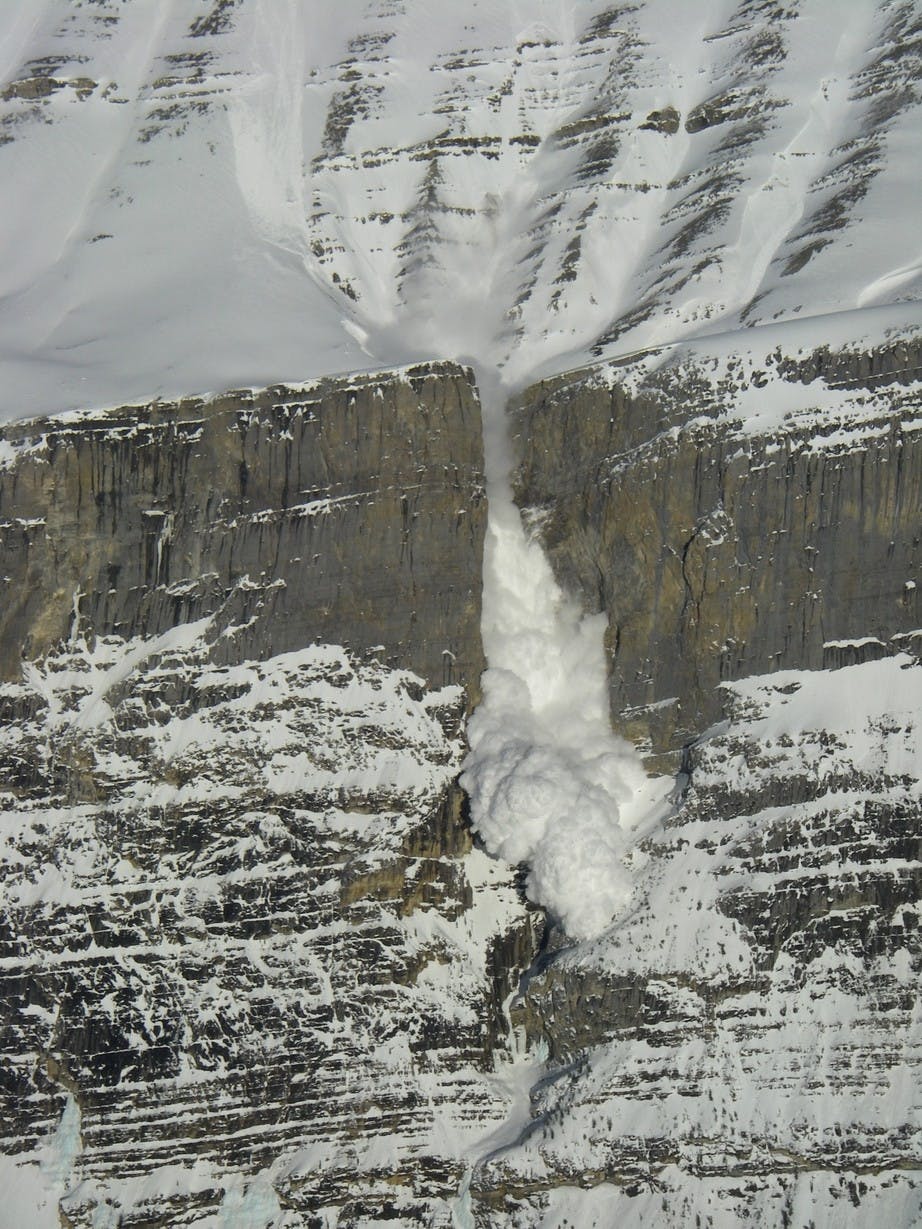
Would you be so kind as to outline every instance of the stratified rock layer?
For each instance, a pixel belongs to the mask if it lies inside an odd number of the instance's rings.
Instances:
[[[479,408],[465,372],[437,367],[70,418],[11,428],[0,485],[7,592],[0,642],[7,681],[0,684],[0,938],[4,1181],[22,1222],[95,1226],[257,1224],[287,1214],[287,1225],[365,1225],[380,1218],[446,1226],[475,1141],[502,1123],[509,1105],[493,1074],[509,1062],[505,1002],[534,951],[536,923],[509,871],[473,847],[456,778],[464,751],[464,725],[480,663],[478,618],[483,527]]]
[[[448,363],[381,374],[257,391],[15,424],[2,437],[16,463],[0,471],[0,556],[8,593],[0,614],[0,677],[16,678],[21,657],[41,654],[69,633],[76,610],[96,634],[152,635],[221,610],[225,626],[238,628],[224,643],[228,660],[265,657],[326,639],[360,651],[381,648],[385,661],[414,669],[434,685],[456,681],[475,689],[483,666],[479,632],[481,554],[485,522],[480,414],[469,373]]]

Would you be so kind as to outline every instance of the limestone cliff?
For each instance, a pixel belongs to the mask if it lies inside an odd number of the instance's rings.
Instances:
[[[518,496],[566,588],[608,615],[613,718],[646,746],[650,768],[679,772],[672,795],[638,834],[627,857],[635,886],[626,912],[598,939],[574,943],[523,902],[520,876],[472,844],[456,782],[480,657],[478,622],[484,515],[477,393],[464,370],[448,365],[19,425],[5,432],[0,492],[10,601],[4,606],[3,768],[4,1150],[73,1226],[220,1223],[489,1226],[737,1224],[755,1214],[763,1226],[905,1224],[922,1208],[917,1142],[922,1099],[913,979],[919,974],[919,551],[918,352],[915,340],[805,348],[760,332],[751,344],[713,340],[576,373],[529,388],[513,409],[519,435]]]
[[[297,1224],[365,1225],[378,1218],[447,1225],[472,1142],[501,1123],[509,1105],[493,1081],[510,1059],[505,1003],[533,952],[539,920],[524,905],[512,872],[473,847],[456,778],[480,664],[478,617],[484,517],[479,409],[467,372],[439,366],[24,424],[5,432],[0,567],[7,585],[0,636],[0,802],[4,829],[0,931],[3,971],[1,1094],[11,1207],[24,1225],[45,1213],[70,1226],[243,1223],[289,1214]]]
[[[0,614],[0,671],[7,680],[18,676],[20,656],[43,654],[72,628],[76,610],[93,633],[150,636],[221,610],[226,660],[267,657],[320,639],[345,644],[358,652],[380,648],[385,661],[414,669],[434,685],[458,681],[474,696],[482,665],[479,629],[481,548],[485,522],[479,407],[467,372],[451,365],[436,364],[297,387],[287,386],[21,423],[5,428],[0,444],[15,462],[0,470],[0,547],[8,593]]]

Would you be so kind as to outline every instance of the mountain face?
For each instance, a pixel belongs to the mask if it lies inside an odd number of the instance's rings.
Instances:
[[[649,1],[474,0],[440,7],[417,0],[343,0],[334,7],[273,0],[71,0],[33,0],[6,8],[0,29],[0,172],[7,187],[0,297],[0,340],[5,418],[305,379],[432,358],[473,357],[519,388],[547,374],[663,342],[850,309],[918,300],[920,273],[915,236],[920,12],[912,0],[833,0]]]
[[[642,2],[346,0],[334,7],[276,0],[35,0],[0,12],[0,372],[0,924],[3,1225],[268,1229],[398,1225],[486,1227],[911,1226],[922,1218],[919,981],[922,769],[920,351],[917,140],[921,10],[911,0]]]
[[[6,1183],[20,1224],[237,1224],[314,1222],[318,1208],[339,1208],[343,1223],[365,1224],[378,1215],[447,1224],[473,1142],[504,1121],[511,1099],[501,1073],[513,1063],[505,1004],[537,947],[539,920],[517,891],[515,872],[473,847],[458,784],[465,719],[482,668],[478,624],[484,517],[480,411],[467,372],[446,364],[362,378],[26,423],[6,430],[12,462],[0,475],[4,570],[10,591],[2,637],[9,679],[2,687],[4,1063],[2,1086]]]

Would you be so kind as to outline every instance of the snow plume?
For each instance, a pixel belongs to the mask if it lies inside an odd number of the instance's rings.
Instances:
[[[603,644],[605,615],[585,615],[559,588],[540,545],[527,536],[511,494],[503,389],[482,370],[478,375],[484,414],[490,515],[485,554],[482,628],[488,668],[483,678],[483,700],[468,724],[470,750],[461,779],[471,798],[473,823],[490,851],[512,862],[529,862],[528,895],[551,912],[574,938],[587,938],[601,931],[626,902],[632,885],[625,863],[627,835],[621,821],[623,808],[646,781],[635,750],[611,732]]]

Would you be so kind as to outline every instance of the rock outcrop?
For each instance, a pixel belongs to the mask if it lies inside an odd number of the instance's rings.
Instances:
[[[15,424],[3,430],[0,446],[13,461],[0,471],[0,548],[7,595],[0,614],[0,677],[17,678],[20,656],[37,657],[69,634],[76,614],[96,635],[154,636],[176,625],[221,612],[227,661],[269,657],[319,640],[345,644],[357,652],[380,649],[384,662],[411,668],[435,685],[458,681],[474,696],[483,664],[479,633],[481,556],[485,519],[480,414],[469,372],[445,363],[392,372],[225,395]]]
[[[898,343],[867,352],[820,349],[794,359],[777,350],[728,360],[710,355],[705,341],[700,352],[668,359],[647,372],[648,359],[559,378],[528,389],[515,412],[522,453],[516,496],[535,525],[565,587],[580,594],[586,608],[608,613],[612,717],[622,730],[655,754],[678,750],[721,716],[719,683],[780,668],[822,668],[839,641],[883,641],[922,624],[916,578],[922,558],[922,441],[918,391],[922,370],[918,342]]]
[[[473,847],[456,778],[480,663],[478,618],[484,517],[478,403],[466,372],[438,367],[21,425],[6,431],[2,570],[10,597],[3,607],[0,754],[4,894],[0,914],[3,973],[2,1148],[24,1225],[43,1215],[71,1226],[242,1223],[289,1214],[297,1224],[365,1225],[379,1218],[446,1226],[475,1140],[502,1123],[508,1107],[493,1070],[510,1062],[506,1002],[535,949],[540,919],[524,905],[512,872]]]

